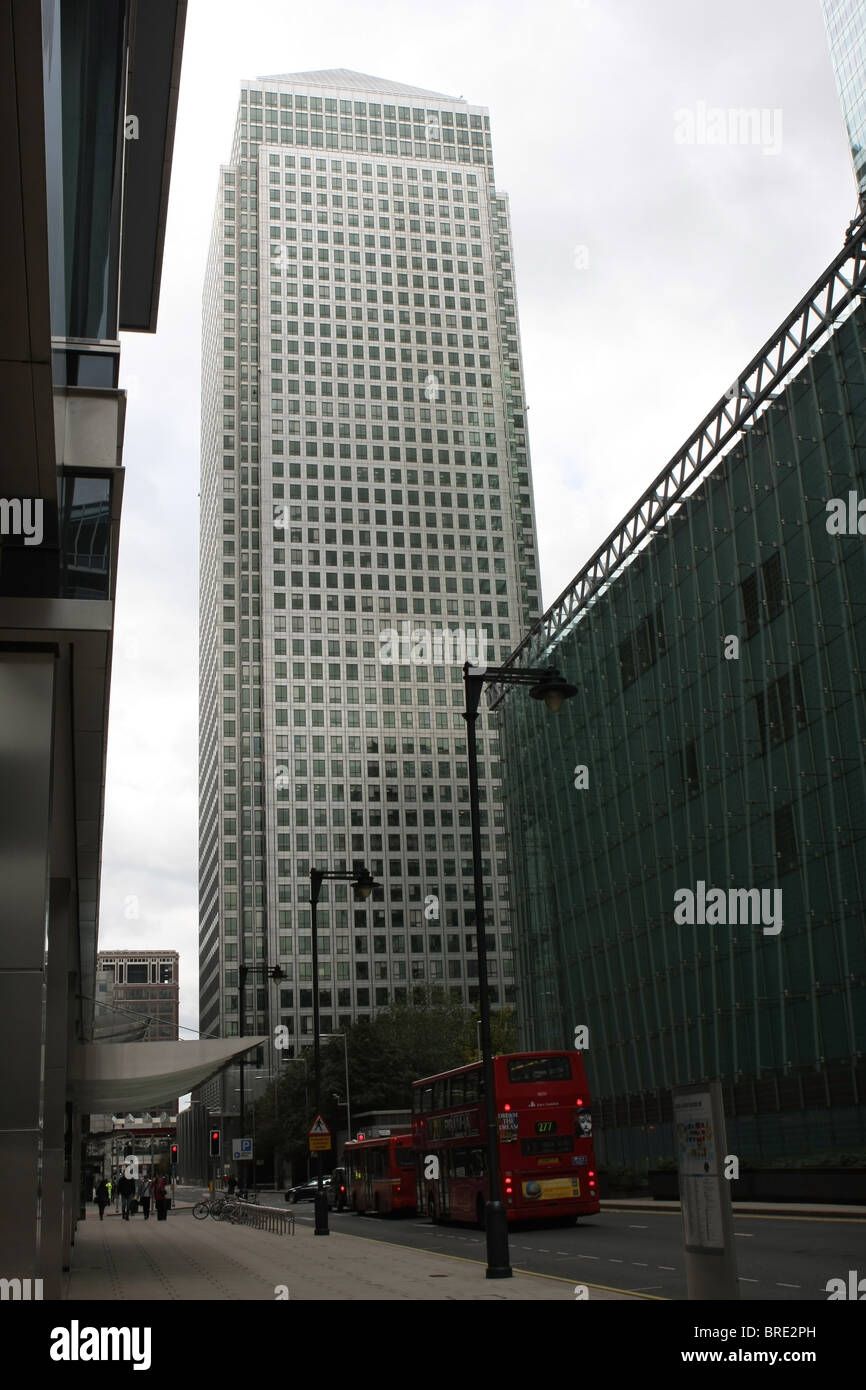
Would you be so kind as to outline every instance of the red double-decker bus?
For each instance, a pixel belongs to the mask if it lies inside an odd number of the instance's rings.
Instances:
[[[597,1170],[593,1150],[590,1099],[582,1059],[578,1052],[539,1052],[495,1057],[493,1063],[502,1197],[509,1222],[544,1216],[570,1223],[599,1211]],[[484,1223],[484,1209],[488,1196],[485,1111],[481,1062],[413,1083],[412,1125],[420,1209],[434,1221],[451,1220]]]
[[[412,1133],[407,1133],[345,1142],[344,1160],[347,1171],[350,1208],[358,1214],[372,1211],[378,1215],[389,1215],[404,1211],[415,1211],[417,1201]]]

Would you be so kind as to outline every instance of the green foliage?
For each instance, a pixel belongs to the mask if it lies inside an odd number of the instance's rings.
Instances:
[[[348,1055],[352,1115],[372,1110],[410,1109],[413,1081],[477,1060],[477,1013],[441,990],[429,990],[423,1002],[388,1007],[369,1020],[361,1020],[345,1029]],[[256,1105],[256,1155],[267,1158],[275,1147],[296,1162],[305,1162],[307,1132],[314,1115],[313,1047],[305,1049],[303,1059],[281,1061],[281,1079]],[[321,1110],[332,1131],[346,1127],[344,1041],[339,1036],[321,1043]],[[508,1008],[492,1014],[491,1033],[494,1054],[518,1050],[515,1010]]]

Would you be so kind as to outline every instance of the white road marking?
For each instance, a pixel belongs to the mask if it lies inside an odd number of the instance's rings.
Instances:
[[[597,1260],[601,1258],[596,1256],[585,1254],[581,1254],[577,1257],[585,1259]]]
[[[739,1276],[739,1282],[751,1282],[756,1283],[760,1282],[757,1279],[749,1278],[743,1276]]]
[[[734,1231],[735,1236],[739,1236],[745,1238],[754,1238],[754,1233],[738,1232]]]
[[[649,1228],[645,1225],[638,1225],[630,1223],[628,1229],[646,1229]]]
[[[609,1257],[609,1262],[621,1263],[625,1262],[622,1259],[618,1259],[611,1257]]]
[[[675,1271],[676,1267],[666,1266],[657,1266],[660,1270]]]
[[[802,1287],[798,1284],[778,1283],[775,1285],[778,1287],[784,1287],[794,1289],[798,1289]]]
[[[647,1267],[648,1269],[648,1264],[644,1262],[633,1261],[632,1263],[636,1266],[641,1267]]]

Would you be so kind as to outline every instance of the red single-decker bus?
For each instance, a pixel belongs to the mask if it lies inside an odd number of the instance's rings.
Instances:
[[[348,1175],[349,1201],[352,1210],[358,1214],[372,1211],[378,1215],[390,1215],[405,1211],[415,1212],[417,1203],[412,1134],[407,1133],[345,1142],[344,1160]]]

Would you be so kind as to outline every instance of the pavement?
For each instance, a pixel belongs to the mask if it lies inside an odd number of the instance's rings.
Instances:
[[[575,1301],[574,1281],[515,1269],[512,1279],[488,1280],[478,1262],[332,1231],[328,1237],[315,1237],[311,1224],[297,1223],[293,1236],[192,1217],[192,1204],[180,1201],[172,1209],[164,1223],[138,1215],[125,1222],[109,1208],[100,1223],[96,1206],[88,1202],[85,1219],[77,1225],[71,1267],[66,1276],[65,1300],[72,1302],[106,1302],[183,1300],[402,1301]],[[585,1284],[589,1301],[632,1301],[648,1298],[597,1284]]]

